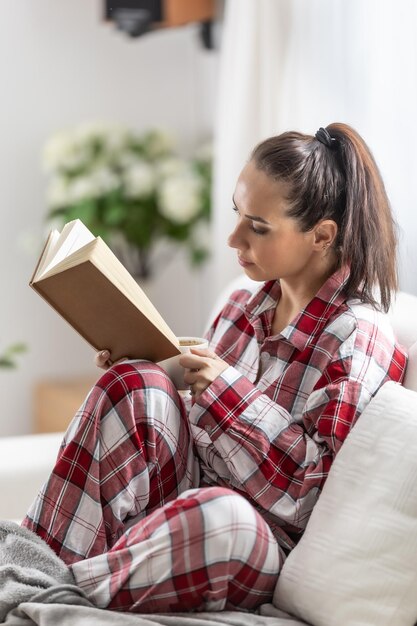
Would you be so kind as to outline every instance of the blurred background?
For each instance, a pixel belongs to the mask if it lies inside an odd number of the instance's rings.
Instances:
[[[233,226],[231,199],[237,176],[254,144],[264,137],[291,129],[311,133],[335,120],[349,123],[361,133],[373,152],[384,178],[399,229],[401,289],[417,295],[417,216],[415,194],[417,159],[415,152],[417,133],[417,4],[412,0],[138,0],[17,0],[3,4],[0,25],[1,124],[0,163],[0,282],[2,293],[0,345],[0,436],[63,430],[72,411],[98,373],[93,364],[94,352],[28,285],[49,229],[77,216],[110,241],[176,334],[202,334],[217,294],[239,273],[234,253],[226,248],[226,238]],[[134,213],[143,217],[129,229],[140,233],[126,245],[122,226]],[[158,234],[145,215],[160,215]]]

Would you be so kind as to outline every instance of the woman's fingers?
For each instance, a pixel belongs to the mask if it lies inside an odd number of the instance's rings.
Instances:
[[[121,358],[116,361],[112,361],[110,357],[111,355],[110,351],[105,349],[98,352],[95,356],[95,365],[100,368],[106,370],[115,365],[124,361],[130,357],[125,357]]]
[[[113,363],[110,358],[110,351],[108,350],[102,350],[95,355],[95,365],[100,368],[103,369],[108,369]]]
[[[186,353],[180,357],[179,361],[181,366],[185,367],[184,374],[184,382],[190,386],[192,393],[194,397],[203,392],[229,365],[214,353],[208,350],[196,350],[192,353]]]
[[[219,359],[216,354],[210,350],[206,349],[192,349],[192,352],[188,352],[183,354],[179,357],[179,364],[183,367],[189,369],[199,369],[210,362],[210,359]]]
[[[195,383],[197,379],[197,375],[195,374],[200,370],[193,370],[185,369],[184,372],[184,381],[187,385],[191,385]]]

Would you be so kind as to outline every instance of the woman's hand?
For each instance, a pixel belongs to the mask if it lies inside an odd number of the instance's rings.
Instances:
[[[112,366],[123,361],[127,360],[128,357],[124,357],[116,361],[112,361],[110,357],[111,356],[110,351],[105,349],[98,352],[95,356],[95,365],[100,368],[106,370]]]
[[[180,365],[186,369],[184,376],[184,380],[190,387],[192,395],[194,399],[198,398],[220,374],[227,369],[229,365],[209,349],[191,349],[191,352],[184,353],[179,359]]]

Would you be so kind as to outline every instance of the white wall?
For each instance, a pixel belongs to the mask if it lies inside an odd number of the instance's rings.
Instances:
[[[0,370],[0,435],[30,432],[32,415],[31,396],[35,381],[47,377],[63,377],[95,372],[92,364],[93,352],[27,285],[39,252],[27,245],[30,239],[40,243],[45,233],[45,181],[40,164],[41,149],[46,138],[57,129],[97,118],[120,122],[139,128],[158,126],[174,130],[186,148],[211,133],[217,53],[203,50],[195,26],[149,34],[140,39],[130,40],[102,21],[100,0],[15,0],[3,4],[0,25],[0,78],[1,82],[0,119],[2,134],[0,146],[0,206],[2,226],[0,230],[0,281],[2,297],[0,324],[0,351],[13,341],[25,341],[30,351],[21,357],[19,369],[9,372]],[[204,316],[204,295],[198,275],[190,273],[179,254],[177,259],[160,274],[150,293],[154,302],[177,334],[200,333]],[[187,306],[178,307],[178,302],[183,300]]]

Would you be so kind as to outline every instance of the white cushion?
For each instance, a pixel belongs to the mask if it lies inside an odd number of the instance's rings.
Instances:
[[[417,394],[393,382],[384,385],[365,410],[339,452],[303,537],[284,564],[274,595],[274,605],[316,626],[357,626],[361,625],[396,626],[412,626],[417,618]]]

